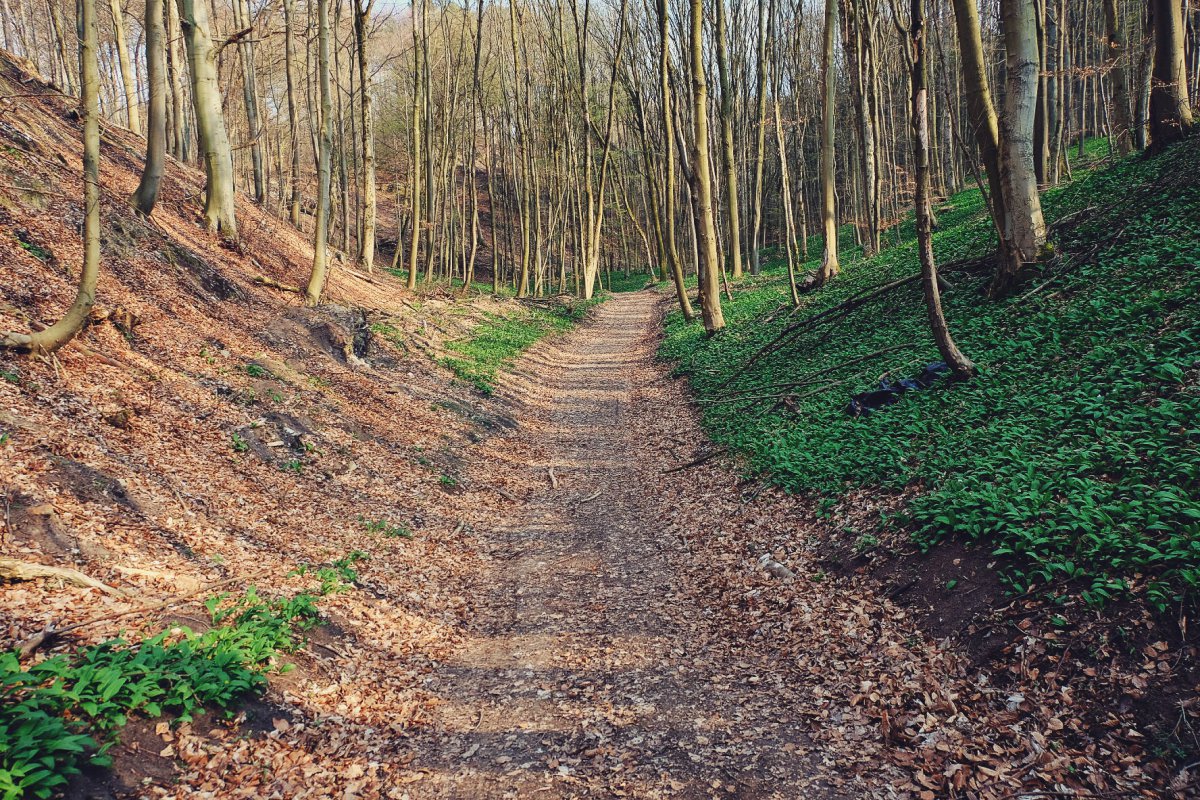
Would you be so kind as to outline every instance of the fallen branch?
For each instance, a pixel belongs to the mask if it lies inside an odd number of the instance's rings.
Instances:
[[[254,278],[254,283],[260,285],[292,293],[302,294],[305,292],[299,287],[282,283],[263,275],[259,275]]]
[[[506,499],[507,499],[513,502],[518,502],[518,498],[503,488],[491,485],[487,486],[490,488]]]
[[[52,624],[28,639],[18,647],[20,657],[26,657],[42,646],[67,633],[102,622],[106,622],[134,615],[152,613],[172,606],[181,604],[202,593],[211,592],[240,581],[248,582],[268,574],[271,570],[264,570],[248,577],[234,577],[205,586],[200,587],[190,592],[153,604],[103,615],[59,628]]]
[[[110,586],[73,569],[55,567],[8,558],[0,557],[0,579],[12,581],[29,581],[45,578],[55,578],[78,587],[98,589],[113,596],[126,597],[128,593]]]
[[[559,483],[554,471],[554,467],[548,467],[548,476],[551,483],[553,489],[557,490],[559,487]]]
[[[578,504],[588,503],[596,499],[601,496],[602,492],[598,490],[592,494],[587,497],[583,498],[578,501]]]
[[[668,474],[677,472],[702,465],[713,459],[726,453],[728,448],[720,447],[704,455],[686,463],[672,468],[661,471],[660,474]]]

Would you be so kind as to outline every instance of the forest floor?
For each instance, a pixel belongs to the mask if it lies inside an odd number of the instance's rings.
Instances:
[[[811,745],[809,719],[795,711],[811,690],[792,683],[771,657],[716,621],[687,579],[688,545],[662,528],[666,503],[660,473],[679,464],[676,456],[646,433],[681,410],[682,398],[655,359],[660,301],[655,293],[618,295],[599,307],[595,321],[566,338],[540,345],[519,364],[530,389],[520,400],[519,434],[536,458],[523,467],[541,475],[545,490],[488,531],[476,532],[491,567],[477,576],[479,599],[464,643],[432,674],[429,688],[444,701],[414,740],[413,769],[428,770],[419,797],[676,797],[733,796],[746,798],[863,796],[861,790],[844,794],[852,781]]]

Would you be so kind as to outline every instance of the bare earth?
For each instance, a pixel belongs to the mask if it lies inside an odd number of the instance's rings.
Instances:
[[[696,797],[785,798],[838,796],[814,777],[822,767],[805,735],[805,720],[792,709],[797,692],[765,657],[709,619],[678,576],[685,552],[678,538],[662,533],[662,497],[654,491],[662,456],[644,446],[646,418],[658,413],[638,388],[667,379],[653,359],[658,296],[647,292],[619,296],[600,306],[596,321],[568,338],[538,348],[522,362],[530,387],[522,427],[545,461],[531,466],[546,473],[546,491],[520,507],[493,532],[477,531],[497,571],[479,577],[484,587],[469,640],[433,675],[428,689],[444,701],[417,740],[412,768],[428,770],[426,779],[412,787],[413,797]]]

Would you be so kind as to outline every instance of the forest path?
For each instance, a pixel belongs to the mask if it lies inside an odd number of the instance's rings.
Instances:
[[[654,797],[821,798],[835,795],[814,778],[815,755],[804,733],[806,722],[789,701],[798,692],[761,655],[705,618],[703,607],[672,566],[689,557],[677,537],[660,530],[664,502],[655,489],[662,468],[678,461],[644,446],[639,431],[664,409],[649,407],[654,395],[641,390],[668,377],[655,361],[660,295],[644,292],[620,295],[599,306],[595,319],[565,338],[536,347],[518,366],[531,386],[518,436],[532,438],[545,463],[512,465],[541,473],[547,489],[519,506],[491,531],[477,531],[496,569],[480,576],[473,626],[469,640],[430,677],[428,689],[442,699],[430,724],[414,736],[412,769],[425,772],[410,796],[463,798]],[[550,467],[559,486],[551,487]]]

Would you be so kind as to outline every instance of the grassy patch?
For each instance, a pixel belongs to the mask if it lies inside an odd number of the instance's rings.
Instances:
[[[488,314],[484,322],[478,325],[467,338],[449,343],[448,348],[456,355],[444,357],[441,363],[484,394],[492,394],[497,372],[512,363],[523,351],[547,334],[569,330],[586,315],[595,300],[590,302],[580,301],[546,307],[531,305],[514,305],[512,311],[504,315]]]
[[[883,523],[904,526],[923,547],[953,535],[984,544],[1007,558],[1006,576],[1016,590],[1064,579],[1097,604],[1140,584],[1159,608],[1200,589],[1200,360],[1200,186],[1184,177],[1200,173],[1200,147],[1192,141],[1150,161],[1135,157],[1091,174],[1077,168],[1075,183],[1047,192],[1043,200],[1048,220],[1065,221],[1054,237],[1057,254],[1034,285],[1050,282],[1030,295],[993,303],[983,295],[986,273],[948,270],[947,317],[960,346],[981,366],[978,378],[964,385],[908,394],[896,405],[861,419],[844,413],[849,395],[871,388],[883,373],[904,378],[937,359],[917,284],[891,292],[847,315],[806,329],[738,375],[738,371],[788,324],[918,270],[911,219],[884,238],[903,242],[868,260],[849,252],[842,276],[789,311],[786,278],[777,264],[746,284],[725,311],[730,330],[712,340],[674,314],[661,352],[692,380],[713,439],[747,453],[751,464],[789,490],[837,498],[856,486],[916,490],[904,513]],[[937,209],[936,251],[942,264],[983,256],[994,247],[994,234],[977,190],[956,194]],[[1102,142],[1087,145],[1092,165],[1105,154]]]

